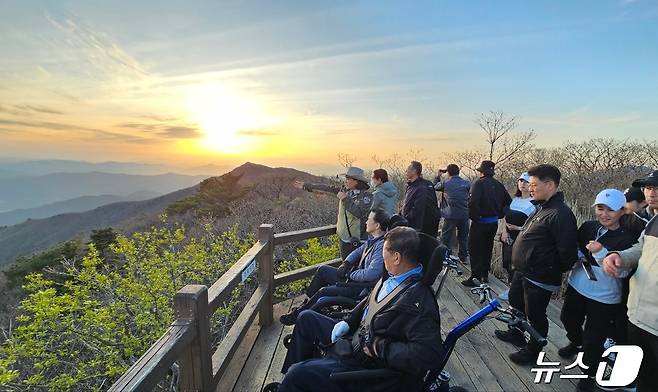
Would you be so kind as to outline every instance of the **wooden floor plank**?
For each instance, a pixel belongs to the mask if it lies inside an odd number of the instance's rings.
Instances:
[[[258,324],[258,320],[256,319],[245,336],[242,343],[234,355],[234,356],[223,376],[218,383],[216,390],[218,392],[229,392],[233,390],[243,368],[253,348],[261,328]]]
[[[285,336],[292,333],[293,326],[284,326],[276,348],[274,356],[270,365],[265,379],[263,385],[273,382],[279,382],[283,379],[283,375],[281,373],[281,369],[288,349],[283,344],[283,340]],[[292,306],[298,306],[302,303],[305,296],[301,296],[294,299],[293,300]]]
[[[262,387],[277,347],[283,328],[279,321],[279,317],[283,314],[289,311],[292,300],[288,300],[274,306],[274,322],[269,326],[261,330],[255,343],[254,348],[251,352],[244,366],[237,382],[233,390],[247,392],[260,391]]]
[[[501,386],[477,353],[478,349],[474,347],[468,340],[463,338],[458,340],[456,344],[450,360],[455,356],[459,356],[463,361],[464,368],[476,390],[499,391],[503,390]],[[460,321],[455,318],[446,306],[446,301],[440,301],[440,309],[442,328],[444,336]],[[451,385],[462,386],[457,379],[451,381]]]
[[[491,319],[483,322],[480,326],[486,335],[490,336],[493,343],[493,347],[501,353],[510,366],[529,389],[533,390],[552,390],[560,392],[567,390],[572,390],[574,386],[571,380],[565,379],[553,378],[552,384],[534,384],[534,374],[530,370],[532,366],[520,366],[513,363],[509,360],[508,354],[519,349],[511,344],[497,340],[494,335],[494,330],[505,328],[504,323]],[[459,283],[451,280],[445,283],[449,290],[469,314],[475,312],[482,306],[476,303],[476,298],[471,294],[466,292],[466,288]],[[554,348],[548,348],[544,347],[547,360],[554,361],[557,356]]]

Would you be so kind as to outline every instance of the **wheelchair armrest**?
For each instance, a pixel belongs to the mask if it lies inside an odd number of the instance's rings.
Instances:
[[[401,373],[388,369],[373,369],[369,370],[363,370],[351,371],[335,373],[330,374],[330,380],[337,382],[341,382],[360,381],[374,379],[390,378],[399,377]]]
[[[348,282],[337,282],[335,285],[338,287],[361,288],[372,288],[375,286],[376,282],[358,282],[350,281]]]

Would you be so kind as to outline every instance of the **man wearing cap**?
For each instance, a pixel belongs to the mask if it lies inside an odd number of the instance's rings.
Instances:
[[[401,215],[408,221],[409,226],[417,230],[433,237],[437,236],[440,217],[440,212],[434,186],[431,181],[425,180],[422,176],[422,164],[417,161],[412,161],[406,170],[407,184]]]
[[[650,219],[638,243],[626,250],[618,252],[612,252],[603,259],[603,268],[606,273],[616,277],[626,271],[637,268],[630,279],[630,291],[627,304],[629,320],[627,334],[628,344],[640,346],[643,351],[643,359],[637,380],[637,392],[658,391],[658,380],[655,373],[658,368],[658,296],[655,292],[658,288],[658,224],[655,217],[658,210],[658,171],[654,171],[646,178],[633,182],[633,186],[642,188],[648,204],[646,212]]]
[[[468,206],[469,194],[471,185],[469,181],[460,177],[460,169],[458,165],[454,164],[449,164],[445,170],[441,170],[440,173],[447,173],[448,177],[445,181],[441,181],[441,177],[437,177],[435,183],[435,189],[442,193],[441,201],[440,205],[443,222],[441,233],[441,242],[452,250],[452,245],[453,235],[456,229],[459,246],[458,253],[460,260],[465,262],[468,255],[468,245],[469,223]]]
[[[340,187],[334,185],[311,183],[306,183],[299,181],[295,181],[294,186],[300,189],[306,190],[310,192],[317,191],[335,194],[339,200],[339,204],[337,220],[337,234],[340,239],[340,251],[341,257],[344,261],[350,253],[361,245],[361,241],[367,239],[367,234],[365,230],[365,225],[372,202],[372,196],[367,190],[369,189],[368,180],[365,176],[363,169],[356,167],[350,167],[344,175],[345,179],[344,185]]]
[[[565,203],[563,193],[558,191],[561,175],[559,169],[553,165],[541,164],[527,170],[530,177],[530,192],[537,209],[535,213],[527,219],[512,247],[512,264],[514,271],[509,293],[509,302],[512,307],[524,313],[532,327],[543,337],[547,337],[549,326],[546,310],[553,292],[559,291],[562,283],[562,274],[570,270],[578,258],[577,225],[575,215]],[[496,338],[524,346],[520,350],[509,355],[510,359],[517,364],[526,365],[535,363],[542,346],[532,339],[526,343],[515,330],[495,330]]]
[[[473,279],[477,278],[480,282],[488,282],[488,275],[491,265],[491,260],[494,240],[498,227],[498,220],[503,218],[505,211],[511,203],[511,198],[503,184],[493,178],[495,162],[484,160],[476,170],[480,173],[480,178],[473,183],[468,204],[469,212],[469,217],[471,221],[469,243],[469,250],[471,266],[471,276],[461,283],[469,288],[477,286]]]

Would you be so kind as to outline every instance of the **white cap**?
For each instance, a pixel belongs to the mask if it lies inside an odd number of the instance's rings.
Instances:
[[[605,189],[597,195],[593,206],[600,204],[604,205],[608,207],[613,211],[618,211],[622,209],[625,205],[626,201],[624,193],[616,189]]]
[[[517,178],[520,180],[522,180],[528,182],[530,181],[530,177],[528,173],[529,172],[524,172]]]

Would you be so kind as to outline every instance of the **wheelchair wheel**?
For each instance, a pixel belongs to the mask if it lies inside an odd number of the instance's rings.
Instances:
[[[280,384],[279,382],[273,382],[268,384],[263,387],[262,392],[274,392],[278,391]]]
[[[291,342],[292,334],[287,334],[283,339],[283,343],[284,347],[289,348],[289,346]]]

